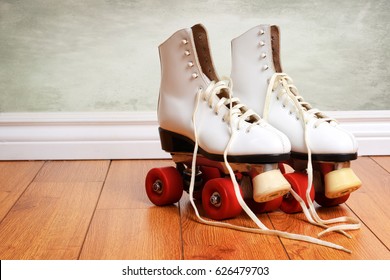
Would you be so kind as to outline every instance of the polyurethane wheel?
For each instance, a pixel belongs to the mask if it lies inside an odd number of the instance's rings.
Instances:
[[[339,171],[334,169],[334,164],[330,163],[321,163],[319,167],[319,171],[316,175],[317,177],[316,181],[320,185],[316,188],[315,197],[315,201],[320,205],[324,207],[329,207],[336,206],[345,202],[346,202],[349,197],[350,193],[346,193],[338,197],[330,198],[326,195],[326,181],[328,185],[328,190],[332,184],[331,180],[329,178],[333,179],[335,178],[337,179],[332,181],[337,182],[340,177],[334,177],[338,173],[333,171]],[[350,181],[356,181],[358,186],[358,181],[360,181],[353,172],[352,176],[354,179]],[[344,177],[343,182],[345,179],[345,175]],[[351,172],[351,170],[348,171]],[[326,179],[327,176],[327,181]]]
[[[203,208],[207,216],[215,220],[222,220],[235,217],[241,213],[242,209],[238,201],[235,193],[233,184],[230,179],[224,178],[217,178],[207,181],[202,191],[202,202]]]
[[[179,172],[175,168],[170,166],[171,167],[155,168],[151,169],[148,173],[145,180],[145,186],[146,192],[148,197],[152,203],[158,206],[162,206],[171,204],[175,203],[179,201],[182,195],[183,191],[183,183],[182,178]]]
[[[306,198],[306,193],[308,181],[308,178],[306,174],[297,172],[292,173],[283,174],[287,180],[291,185],[291,187],[304,201],[308,207],[308,202]],[[284,196],[280,208],[283,212],[288,213],[294,213],[301,212],[302,208],[298,201],[293,197],[291,193]],[[312,201],[314,200],[315,192],[313,185],[310,192],[310,197]]]
[[[248,206],[255,214],[259,214],[264,213],[271,212],[279,209],[283,199],[283,196],[279,197],[277,197],[277,198],[270,201],[265,202],[261,203],[258,203],[251,199],[246,200],[246,202]]]
[[[349,198],[350,194],[347,194],[343,196],[336,198],[330,198],[326,197],[324,192],[316,192],[315,195],[315,201],[320,205],[324,207],[329,207],[336,206],[345,202]]]
[[[208,181],[212,179],[219,178],[221,178],[221,173],[219,169],[215,167],[204,166],[200,166],[200,170],[202,173],[203,186],[207,181]]]
[[[283,175],[284,173],[285,175],[286,171],[285,167],[283,163],[279,163],[278,166],[278,167]]]
[[[252,177],[253,195],[253,199],[257,202],[261,203],[273,200],[284,195],[288,193],[290,189],[290,185],[283,175],[279,169],[275,169],[263,172]]]
[[[334,170],[325,174],[324,180],[325,184],[325,193],[326,197],[331,198],[336,198],[344,196],[360,188],[362,184],[360,180],[351,168],[341,168],[343,169]]]

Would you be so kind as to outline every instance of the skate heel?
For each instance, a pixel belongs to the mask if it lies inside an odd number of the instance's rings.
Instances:
[[[341,168],[343,169],[334,170],[330,172],[325,175],[325,196],[329,198],[337,198],[348,194],[360,188],[362,184],[360,180],[351,168]]]
[[[161,146],[164,151],[172,153],[183,152],[192,153],[194,148],[194,145],[185,137],[176,133],[163,129],[159,126],[159,134],[160,138]]]
[[[252,178],[253,190],[253,199],[257,202],[264,202],[269,201],[284,195],[290,191],[291,187],[289,182],[285,178],[279,169],[276,169],[264,172]]]

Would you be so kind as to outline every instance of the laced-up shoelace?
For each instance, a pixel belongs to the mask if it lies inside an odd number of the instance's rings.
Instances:
[[[329,247],[351,253],[351,251],[339,245],[312,237],[303,235],[290,233],[277,230],[270,229],[265,226],[245,203],[241,195],[240,188],[235,176],[234,172],[227,159],[228,152],[242,123],[252,116],[255,120],[247,129],[248,133],[252,127],[256,125],[265,125],[265,121],[251,110],[244,111],[240,110],[244,105],[240,103],[238,98],[232,98],[232,81],[229,79],[216,82],[212,81],[205,90],[201,89],[197,93],[195,106],[192,119],[194,130],[195,143],[191,169],[192,170],[189,190],[190,202],[198,219],[203,223],[209,225],[228,228],[241,231],[277,236],[285,238],[307,242]],[[228,171],[233,184],[236,197],[241,207],[259,228],[250,228],[231,224],[223,222],[207,220],[201,217],[195,203],[193,194],[195,183],[196,162],[198,149],[198,138],[196,121],[196,117],[198,106],[202,99],[218,114],[219,111],[222,106],[229,105],[229,110],[224,116],[224,120],[228,123],[231,135],[223,153],[224,159],[224,163]],[[227,91],[230,97],[221,97],[217,104],[213,104],[215,97],[223,90]]]
[[[269,113],[269,107],[272,94],[277,94],[276,98],[282,101],[282,105],[291,107],[290,110],[290,114],[294,113],[297,119],[300,119],[304,129],[304,138],[308,156],[307,170],[308,178],[308,184],[306,192],[306,200],[308,201],[309,209],[306,205],[302,198],[292,189],[291,190],[292,195],[300,204],[306,217],[310,223],[326,228],[327,229],[318,234],[319,238],[327,232],[337,231],[350,238],[352,237],[343,230],[354,230],[359,229],[361,225],[359,221],[351,217],[345,217],[347,216],[326,220],[321,219],[316,211],[315,207],[310,198],[310,192],[313,181],[312,155],[308,133],[307,124],[314,119],[314,127],[318,127],[322,123],[326,122],[333,123],[338,123],[335,119],[325,116],[320,110],[313,108],[309,103],[304,101],[303,97],[298,95],[298,91],[290,77],[284,73],[276,73],[271,77],[266,96],[263,119],[267,120]],[[326,226],[329,224],[333,224],[335,223],[350,223],[348,224],[337,225],[330,227]],[[275,90],[279,87],[282,87],[277,91]]]

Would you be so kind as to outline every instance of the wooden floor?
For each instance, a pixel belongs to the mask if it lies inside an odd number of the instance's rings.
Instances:
[[[385,259],[390,260],[390,157],[361,157],[351,165],[363,182],[363,187],[351,195],[346,204],[329,209],[319,209],[320,217],[327,218],[343,215],[358,217],[362,222],[362,229],[352,232],[353,239],[349,239],[336,233],[327,235],[324,239],[341,245],[352,250],[352,254],[302,242],[208,226],[197,221],[188,199],[188,195],[184,194],[179,204],[166,207],[156,207],[149,202],[144,190],[144,180],[149,168],[173,164],[168,160],[35,161],[17,162],[0,162],[0,259]],[[272,213],[259,215],[260,219],[270,228],[314,236],[322,230],[307,223],[302,214],[287,215],[277,211]],[[229,222],[250,226],[254,226],[244,214]]]

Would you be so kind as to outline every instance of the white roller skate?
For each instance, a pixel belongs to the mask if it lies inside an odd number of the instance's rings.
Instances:
[[[323,206],[332,206],[345,202],[350,193],[361,187],[361,182],[350,167],[350,161],[357,158],[357,143],[352,134],[341,128],[335,119],[327,117],[320,111],[314,108],[300,96],[290,77],[282,71],[280,60],[280,38],[278,26],[262,25],[255,27],[238,37],[232,40],[232,70],[231,77],[234,83],[235,96],[239,97],[244,103],[251,104],[251,108],[271,124],[289,137],[292,147],[291,158],[288,162],[297,173],[285,175],[292,185],[293,190],[297,193],[309,204],[314,219],[320,223],[324,222],[316,214],[311,200],[315,197],[316,202]],[[288,195],[282,208],[286,212],[296,212],[302,210],[298,203],[294,203]],[[354,230],[360,226],[354,222],[349,228]],[[315,196],[310,189],[314,178]],[[309,178],[301,175],[307,173]]]
[[[183,190],[188,191],[191,203],[199,220],[206,224],[231,228],[239,230],[276,235],[287,238],[301,240],[347,251],[343,247],[311,237],[287,233],[268,229],[249,208],[242,197],[242,192],[235,176],[244,176],[251,179],[253,200],[257,202],[275,201],[279,197],[280,201],[291,189],[290,185],[278,168],[278,163],[288,159],[291,147],[289,140],[284,134],[274,128],[240,102],[238,98],[232,96],[232,85],[230,79],[220,79],[215,71],[210,52],[206,30],[199,24],[190,28],[179,30],[159,46],[162,75],[158,106],[159,131],[162,148],[171,154],[176,167],[156,168],[150,170],[147,175],[145,185],[148,197],[156,205],[172,204],[180,200]],[[194,193],[198,190],[201,194],[203,207],[207,216],[215,220],[223,220],[237,216],[243,209],[259,228],[247,228],[205,219],[200,216],[194,201]]]
[[[229,174],[229,170],[225,166],[224,161],[231,163],[233,171],[245,175],[252,175],[253,197],[257,202],[265,202],[282,196],[289,192],[290,186],[278,168],[278,162],[289,159],[290,143],[286,136],[265,122],[256,114],[247,108],[236,98],[232,96],[230,80],[220,79],[215,71],[209,48],[207,33],[202,25],[196,25],[191,28],[179,30],[159,47],[162,74],[158,107],[159,132],[162,148],[171,154],[174,161],[178,167],[177,178],[183,174],[186,183],[184,187],[188,189],[193,172],[197,174],[197,188],[205,184],[204,193],[209,189],[208,185],[212,184],[210,196],[202,199],[209,202],[203,205],[208,216],[214,219],[225,219],[234,216],[238,211],[227,212],[231,209],[240,207],[227,207],[226,212],[220,210],[231,203],[220,202],[222,194],[210,179],[215,178],[219,180],[221,185],[228,184],[222,177]],[[158,186],[154,186],[158,191],[149,190],[148,195],[155,204],[165,204],[164,196]],[[171,203],[179,200],[181,196],[177,195],[166,202]],[[193,158],[197,153],[196,168],[191,168]],[[225,188],[232,193],[225,195],[230,197],[234,193],[231,187]],[[192,155],[196,146],[199,152]]]

